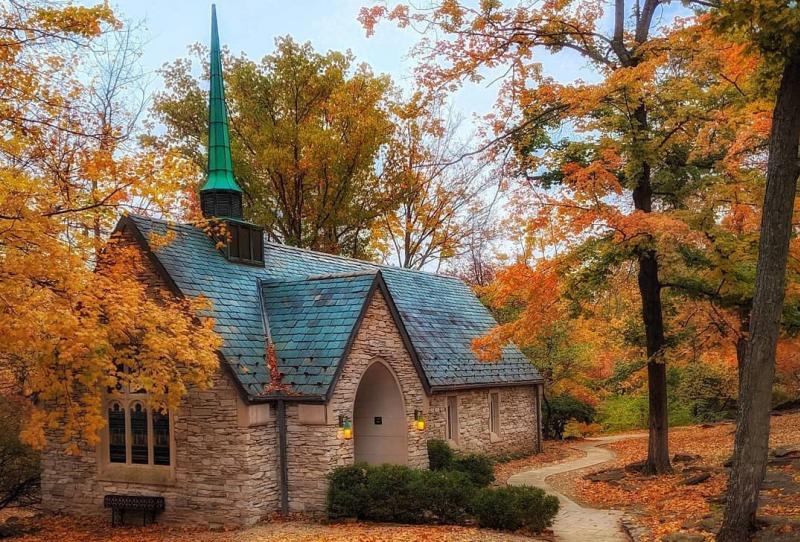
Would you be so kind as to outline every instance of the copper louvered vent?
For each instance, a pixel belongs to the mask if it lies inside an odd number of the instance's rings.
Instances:
[[[230,218],[240,218],[243,216],[242,211],[242,195],[240,192],[230,191],[210,190],[201,192],[201,206],[203,215],[207,217]]]

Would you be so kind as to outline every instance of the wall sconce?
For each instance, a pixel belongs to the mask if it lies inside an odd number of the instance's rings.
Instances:
[[[425,420],[423,414],[421,410],[414,410],[414,421],[415,419],[414,425],[417,430],[421,431],[425,430]]]
[[[351,440],[353,436],[353,430],[352,423],[349,417],[344,415],[340,415],[338,419],[339,435],[341,439],[347,440]]]

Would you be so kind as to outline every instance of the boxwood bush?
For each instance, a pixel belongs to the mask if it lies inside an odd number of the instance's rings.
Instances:
[[[524,527],[536,532],[549,526],[558,508],[557,498],[547,496],[540,489],[511,487],[498,489],[478,488],[468,472],[444,469],[433,471],[412,469],[404,466],[392,465],[375,466],[359,463],[351,466],[339,467],[329,474],[329,485],[327,499],[328,516],[333,519],[348,518],[385,522],[463,524],[475,517],[481,526],[505,530],[515,530]],[[467,465],[471,460],[483,466],[483,462],[471,457]]]
[[[429,520],[446,524],[463,524],[468,517],[477,489],[465,473],[454,471],[415,471],[419,474],[412,483],[412,494],[417,498]]]
[[[431,470],[444,470],[449,469],[452,464],[454,457],[454,453],[451,447],[445,441],[437,439],[432,439],[427,441],[427,447],[429,462],[429,466]]]
[[[550,526],[560,506],[556,497],[548,495],[540,488],[521,486],[506,486],[497,489],[487,488],[481,489],[474,498],[472,508],[480,526],[494,529],[514,531],[523,528],[536,532],[541,531]]]
[[[427,442],[430,469],[436,471],[456,471],[465,473],[476,486],[483,487],[494,481],[493,460],[484,454],[457,454],[445,441],[433,439]]]

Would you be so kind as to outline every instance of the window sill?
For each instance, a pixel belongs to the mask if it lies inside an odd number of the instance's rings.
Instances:
[[[176,481],[174,471],[171,466],[130,465],[116,464],[110,464],[100,468],[98,475],[98,481],[118,482],[140,484],[170,486],[175,485]]]

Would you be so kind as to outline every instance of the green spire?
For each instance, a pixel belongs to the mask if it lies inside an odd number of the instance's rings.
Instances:
[[[225,190],[242,192],[235,180],[233,172],[227,114],[226,110],[222,72],[220,48],[215,5],[212,4],[212,17],[210,63],[209,120],[208,149],[208,179],[200,191],[215,190]]]

